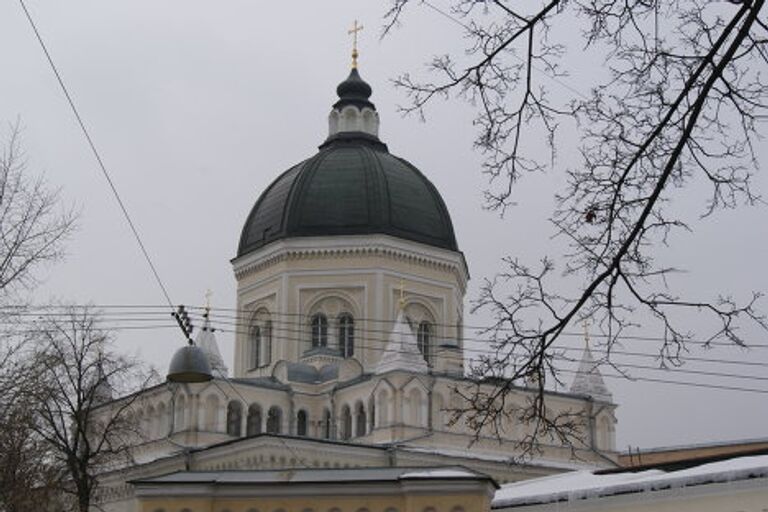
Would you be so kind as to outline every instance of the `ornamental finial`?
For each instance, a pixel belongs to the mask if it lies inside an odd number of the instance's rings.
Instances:
[[[208,288],[205,294],[206,303],[205,308],[205,314],[206,318],[207,318],[210,312],[211,306],[211,298],[213,294],[213,293],[210,288]]]
[[[358,32],[365,28],[361,25],[359,25],[356,19],[352,28],[348,30],[348,34],[353,35],[352,63],[352,68],[355,69],[357,68],[357,59],[359,54],[357,48],[358,36]]]

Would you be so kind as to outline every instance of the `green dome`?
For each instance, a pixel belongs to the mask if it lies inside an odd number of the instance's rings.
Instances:
[[[308,236],[386,234],[440,248],[458,251],[450,216],[441,197],[430,181],[410,163],[389,153],[385,145],[362,134],[345,134],[337,135],[322,146],[316,155],[291,168],[280,176],[263,192],[250,213],[242,231],[238,252],[241,256],[278,239]]]
[[[339,99],[334,105],[329,119],[330,133],[325,143],[321,145],[317,154],[284,172],[263,192],[253,208],[243,228],[238,249],[238,257],[278,240],[294,237],[385,234],[453,251],[458,250],[449,213],[437,190],[423,174],[407,161],[389,153],[387,146],[378,140],[378,115],[369,99],[372,90],[354,68],[348,78],[337,87]]]

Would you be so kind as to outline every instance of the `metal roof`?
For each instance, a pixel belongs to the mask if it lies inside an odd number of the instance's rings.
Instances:
[[[458,466],[444,466],[440,467],[391,467],[369,468],[329,469],[245,470],[201,471],[182,471],[156,477],[134,480],[131,484],[218,484],[229,485],[252,484],[303,483],[375,482],[431,479],[440,480],[493,480],[489,476]]]
[[[241,256],[277,240],[295,237],[376,234],[385,234],[453,251],[458,250],[450,215],[437,189],[418,169],[405,160],[389,153],[387,146],[376,137],[367,133],[351,131],[332,135],[321,145],[319,153],[285,171],[262,193],[249,215],[242,230],[237,257]],[[339,86],[340,101],[369,103],[370,88],[354,70],[349,78]]]

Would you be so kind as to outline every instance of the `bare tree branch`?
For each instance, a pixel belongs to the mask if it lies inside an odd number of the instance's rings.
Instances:
[[[564,440],[579,431],[570,417],[561,424],[548,413],[544,399],[545,382],[560,381],[553,345],[569,325],[591,317],[606,335],[605,350],[609,357],[620,336],[644,314],[664,330],[659,349],[661,363],[680,364],[679,355],[695,332],[709,343],[720,340],[746,346],[740,330],[746,323],[768,330],[768,322],[758,308],[759,291],[742,303],[726,296],[697,299],[670,292],[667,277],[680,269],[656,262],[656,247],[671,244],[673,233],[694,228],[669,207],[677,195],[703,182],[709,187],[701,218],[713,216],[718,210],[763,202],[752,188],[752,174],[759,166],[754,148],[761,137],[757,128],[768,119],[768,85],[764,78],[768,60],[764,0],[753,0],[726,4],[692,0],[677,2],[662,0],[606,0],[548,1],[530,6],[499,0],[456,0],[452,12],[461,17],[468,43],[464,56],[445,55],[433,58],[430,70],[440,78],[436,81],[420,81],[405,73],[394,81],[410,99],[403,112],[421,115],[434,99],[455,97],[476,106],[476,147],[486,156],[482,171],[489,177],[486,205],[503,213],[511,203],[515,183],[526,173],[548,168],[532,143],[544,132],[550,151],[550,165],[557,168],[556,133],[563,122],[576,128],[581,163],[563,168],[569,181],[556,195],[557,204],[550,219],[567,250],[561,255],[544,257],[536,270],[511,257],[504,259],[505,271],[486,282],[474,307],[492,312],[497,322],[484,333],[493,341],[493,351],[475,361],[473,376],[496,382],[495,390],[466,397],[471,406],[459,414],[479,429],[492,425],[500,415],[508,415],[509,395],[535,383],[539,397],[516,407],[515,417],[530,420],[541,434],[555,428]],[[605,76],[596,76],[589,96],[576,93],[563,106],[553,104],[546,85],[564,74],[561,62],[573,42],[560,34],[576,20],[583,24],[583,50],[603,55]],[[577,293],[553,292],[555,261],[560,262],[565,277],[578,282]],[[694,329],[681,326],[676,311],[694,311],[710,319]],[[397,0],[388,20],[401,18],[408,0]]]

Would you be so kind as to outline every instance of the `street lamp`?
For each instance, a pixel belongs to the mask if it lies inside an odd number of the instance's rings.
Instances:
[[[172,313],[187,338],[188,345],[178,349],[172,358],[169,367],[167,378],[168,382],[183,383],[193,383],[210,381],[213,377],[211,368],[205,351],[199,347],[195,345],[191,337],[192,326],[187,313],[183,305],[181,305],[176,312]]]
[[[192,383],[210,381],[213,377],[211,369],[206,353],[199,347],[195,345],[191,341],[188,345],[178,349],[171,360],[167,376],[167,380],[171,382],[184,383]]]

